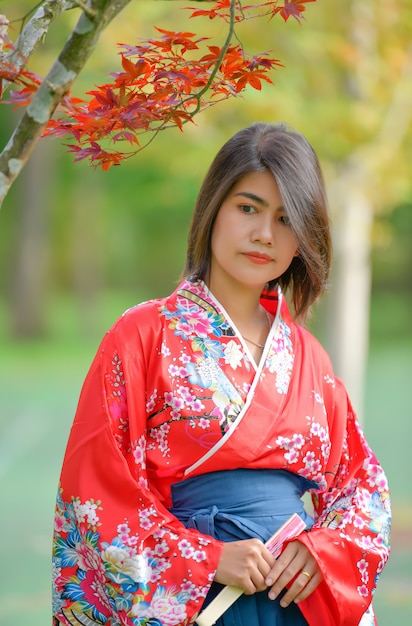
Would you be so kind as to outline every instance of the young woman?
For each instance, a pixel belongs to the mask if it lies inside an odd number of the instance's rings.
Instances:
[[[216,622],[223,626],[355,626],[375,623],[370,599],[388,555],[390,514],[387,481],[358,424],[342,383],[334,376],[330,360],[316,339],[301,326],[312,303],[321,295],[328,278],[331,248],[326,196],[318,159],[303,136],[281,125],[256,123],[233,136],[217,154],[200,190],[190,230],[186,269],[180,286],[168,297],[143,303],[127,311],[104,337],[84,384],[63,465],[55,519],[53,616],[56,624],[177,626],[194,624],[199,613],[223,585],[237,585],[245,592]],[[292,513],[300,514],[307,529],[284,545],[282,554],[276,561],[264,544]],[[309,491],[313,501],[312,517],[305,509],[300,496]],[[288,294],[294,311],[291,316],[284,294]]]

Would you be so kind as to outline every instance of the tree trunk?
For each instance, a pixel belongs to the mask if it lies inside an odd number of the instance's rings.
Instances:
[[[370,232],[373,216],[372,206],[362,188],[360,167],[346,170],[330,193],[331,204],[334,208],[333,227],[334,246],[335,250],[331,289],[327,301],[327,343],[336,373],[344,381],[358,416],[362,419],[364,407],[364,390],[369,344],[370,291],[371,278],[370,257]]]
[[[50,216],[53,208],[50,196],[50,181],[53,177],[54,152],[51,140],[44,140],[36,146],[35,153],[22,174],[17,203],[18,207],[19,235],[17,242],[14,270],[12,278],[10,308],[12,333],[16,338],[35,337],[45,334],[47,329],[47,321],[46,317],[48,288],[50,251]]]
[[[78,317],[83,335],[87,337],[98,329],[99,298],[104,282],[103,274],[104,256],[104,209],[104,202],[97,175],[94,179],[89,169],[83,167],[73,191],[72,204],[72,213],[69,217],[71,221],[70,244],[71,255],[70,260],[71,277],[79,313]]]

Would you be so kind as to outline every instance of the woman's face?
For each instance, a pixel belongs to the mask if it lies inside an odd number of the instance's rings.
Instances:
[[[268,170],[248,173],[237,182],[223,202],[216,217],[211,240],[211,259],[209,279],[209,285],[212,291],[235,287],[248,288],[261,292],[266,283],[281,276],[287,269],[297,253],[298,239],[291,227],[282,205],[282,200],[275,179]]]

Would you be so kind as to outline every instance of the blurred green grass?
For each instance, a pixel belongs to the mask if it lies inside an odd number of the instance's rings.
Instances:
[[[107,295],[100,303],[92,330],[81,330],[79,313],[71,299],[59,299],[51,312],[52,328],[50,338],[42,340],[19,342],[0,337],[0,480],[2,511],[0,518],[1,547],[0,602],[0,623],[9,626],[44,626],[51,621],[50,599],[51,577],[50,559],[54,501],[62,458],[82,382],[104,331],[124,309],[134,303],[129,293]],[[412,437],[412,340],[399,338],[395,341],[381,341],[371,345],[366,385],[365,430],[369,441],[385,468],[389,479],[393,502],[393,547],[390,560],[382,575],[375,597],[375,607],[380,625],[392,624],[396,626],[410,623],[412,614],[412,499],[411,494],[412,456],[410,452]],[[6,321],[0,307],[0,328],[6,328]],[[386,309],[381,308],[382,317]]]

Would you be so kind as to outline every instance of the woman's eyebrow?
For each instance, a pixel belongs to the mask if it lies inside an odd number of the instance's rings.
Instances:
[[[242,191],[235,194],[234,193],[235,198],[237,196],[242,196],[254,201],[255,202],[260,204],[264,206],[268,206],[268,202],[262,198],[253,193],[245,191]]]
[[[262,206],[267,207],[269,206],[269,202],[257,195],[251,192],[243,191],[234,194],[234,197],[241,196],[242,196],[249,199]],[[286,213],[285,209],[283,205],[281,205],[276,209],[279,211]]]

